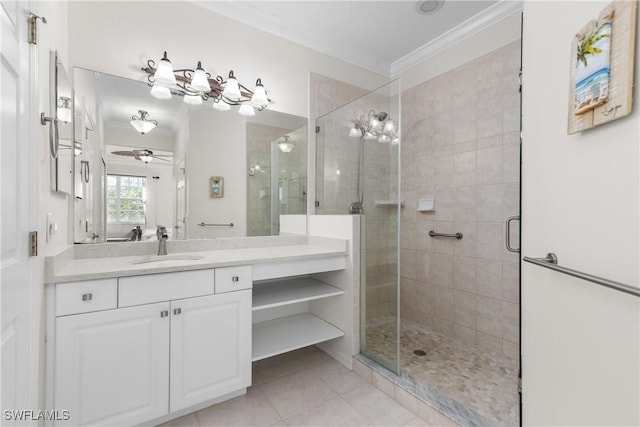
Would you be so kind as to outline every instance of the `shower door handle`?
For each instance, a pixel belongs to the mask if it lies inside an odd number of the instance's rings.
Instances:
[[[520,216],[512,216],[506,219],[506,248],[511,252],[519,253],[520,252],[520,248],[513,248],[511,245],[511,238],[510,225],[512,221],[516,220],[520,221]]]

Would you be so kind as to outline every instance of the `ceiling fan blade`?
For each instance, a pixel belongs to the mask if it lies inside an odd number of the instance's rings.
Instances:
[[[161,160],[167,162],[172,162],[172,160],[165,159],[161,157],[154,155],[150,156],[153,157],[155,159]]]
[[[137,156],[138,154],[134,151],[114,151],[110,153],[112,154],[124,156]]]

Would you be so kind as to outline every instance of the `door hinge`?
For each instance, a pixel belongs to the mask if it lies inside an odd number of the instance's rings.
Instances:
[[[32,231],[30,232],[29,233],[29,256],[37,256],[38,254],[38,232],[36,231]]]
[[[518,393],[521,394],[522,394],[522,378],[520,377],[518,377],[518,385],[517,383]]]
[[[319,133],[321,128],[319,127],[321,126],[316,126],[315,129],[315,133]]]
[[[316,209],[318,207],[320,207],[320,201],[315,201],[315,205]]]
[[[47,23],[46,18],[37,15],[29,11],[27,12],[28,26],[28,40],[29,44],[37,45],[37,19],[41,19],[43,23]]]

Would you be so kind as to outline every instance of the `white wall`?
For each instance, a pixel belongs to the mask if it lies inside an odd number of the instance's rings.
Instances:
[[[523,70],[522,256],[543,257],[549,252],[557,253],[560,265],[637,286],[640,278],[640,218],[639,145],[640,137],[638,44],[636,39],[636,66],[633,114],[598,128],[567,136],[567,109],[570,79],[570,45],[577,31],[596,16],[609,2],[530,1],[524,3]],[[523,420],[525,425],[640,425],[640,299],[527,263],[522,264],[522,322]]]
[[[49,141],[48,127],[41,126],[38,147],[40,151],[38,168],[40,172],[40,249],[44,256],[54,254],[67,245],[72,239],[70,218],[68,214],[70,205],[67,194],[51,192]],[[52,113],[50,109],[49,59],[50,51],[57,50],[59,55],[66,67],[68,75],[70,69],[67,33],[67,4],[62,2],[38,2],[38,14],[47,18],[48,24],[37,23],[39,28],[37,52],[38,74],[39,112],[43,112],[49,117]],[[53,213],[53,220],[58,224],[58,230],[49,243],[45,242],[46,213]]]
[[[448,48],[425,60],[408,70],[393,77],[400,77],[403,91],[407,90],[439,75],[487,54],[520,38],[521,15],[517,13],[499,22]]]
[[[385,77],[280,38],[182,1],[92,2],[70,2],[69,7],[71,60],[73,65],[143,81],[146,77],[139,69],[149,59],[159,60],[165,49],[176,68],[194,67],[199,59],[208,71],[225,76],[231,68],[240,81],[252,86],[257,78],[261,77],[270,95],[276,102],[270,109],[306,117],[308,110],[308,73],[313,71],[364,87],[376,87],[385,82]]]
[[[212,109],[192,110],[189,115],[189,146],[186,157],[188,187],[187,238],[233,237],[246,235],[246,194],[247,190],[246,145],[246,119],[238,114],[223,114]],[[210,176],[222,176],[224,180],[224,194],[222,198],[210,198],[209,181]],[[210,223],[234,223],[234,227],[200,227],[196,225],[201,222]]]

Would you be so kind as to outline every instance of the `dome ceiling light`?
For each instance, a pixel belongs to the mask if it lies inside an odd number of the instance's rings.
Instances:
[[[151,120],[147,118],[148,112],[143,110],[139,110],[139,116],[133,115],[130,122],[133,127],[139,132],[143,135],[149,132],[155,128],[159,123],[155,120]]]

